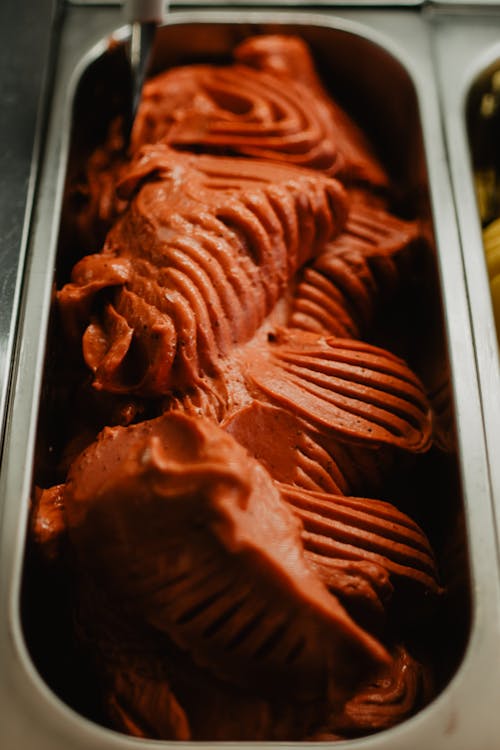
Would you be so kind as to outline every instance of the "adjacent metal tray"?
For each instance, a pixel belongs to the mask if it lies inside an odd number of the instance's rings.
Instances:
[[[498,456],[500,441],[500,364],[499,351],[484,253],[478,198],[475,191],[473,158],[481,144],[475,140],[474,109],[488,83],[488,75],[500,65],[500,14],[498,9],[479,14],[470,9],[458,18],[443,12],[431,15],[438,77],[442,102],[444,125],[460,235],[473,330],[482,408],[488,450],[489,478],[494,506],[497,537],[500,541],[500,463]],[[483,153],[489,147],[483,143]]]
[[[334,64],[337,77],[351,93],[350,102],[361,119],[369,115],[370,125],[391,167],[419,199],[422,220],[427,221],[435,241],[437,266],[434,272],[440,287],[444,319],[433,317],[428,342],[440,341],[440,356],[449,360],[453,379],[453,395],[458,449],[455,479],[461,490],[452,501],[456,513],[464,512],[465,531],[459,542],[466,550],[467,569],[459,569],[459,577],[468,588],[460,606],[472,608],[465,653],[455,652],[454,673],[435,700],[418,714],[393,729],[363,739],[336,743],[336,747],[394,750],[424,747],[495,750],[500,728],[500,713],[495,709],[500,687],[500,670],[493,667],[500,629],[500,592],[490,479],[462,258],[446,161],[428,29],[422,14],[412,11],[382,11],[355,10],[330,13],[247,11],[197,11],[174,12],[164,30],[156,61],[160,67],[178,61],[180,55],[224,52],[245,34],[261,30],[293,32],[303,35],[322,58],[324,68]],[[82,79],[96,74],[112,33],[118,42],[125,38],[118,9],[73,7],[67,11],[60,42],[60,50],[41,180],[33,220],[13,375],[13,391],[8,407],[4,454],[0,478],[0,496],[4,501],[0,542],[0,746],[6,750],[19,746],[25,750],[107,748],[154,748],[158,743],[136,740],[104,728],[80,715],[49,688],[32,660],[21,621],[21,594],[27,521],[53,283],[58,257],[61,210],[73,128],[72,115]],[[428,492],[437,514],[443,512],[439,499]]]

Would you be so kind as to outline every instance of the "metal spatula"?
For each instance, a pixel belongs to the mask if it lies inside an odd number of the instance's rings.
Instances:
[[[168,8],[169,0],[125,0],[124,7],[127,22],[131,25],[131,34],[128,49],[128,53],[131,71],[131,95],[125,125],[125,136],[128,143],[140,100],[144,81],[148,66],[157,28],[164,21]]]

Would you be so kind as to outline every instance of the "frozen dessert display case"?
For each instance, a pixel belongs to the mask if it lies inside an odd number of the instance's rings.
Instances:
[[[494,748],[498,735],[500,600],[494,484],[476,315],[487,322],[489,346],[495,345],[491,311],[469,313],[469,262],[456,218],[433,56],[437,55],[442,84],[448,74],[439,14],[415,9],[174,9],[156,39],[147,87],[128,149],[123,142],[122,117],[127,101],[126,29],[118,7],[66,6],[57,33],[53,83],[19,309],[1,466],[0,619],[0,746],[7,748],[149,748],[201,741],[214,746],[333,743],[340,748]],[[468,142],[463,93],[453,102],[450,137],[460,114],[464,149]],[[475,207],[473,181],[464,193],[467,208]],[[480,68],[470,81],[472,102],[480,84]]]

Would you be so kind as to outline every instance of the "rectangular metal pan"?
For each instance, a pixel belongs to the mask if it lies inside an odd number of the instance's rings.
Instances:
[[[500,670],[496,663],[500,625],[500,594],[494,513],[464,272],[443,143],[428,27],[417,12],[352,10],[326,14],[229,10],[175,12],[160,36],[154,63],[160,68],[199,57],[222,55],[246,35],[263,31],[301,34],[311,45],[327,79],[330,71],[354,113],[372,134],[389,166],[412,194],[435,247],[428,283],[441,291],[428,302],[432,310],[427,329],[415,329],[421,352],[431,347],[442,364],[451,366],[457,450],[451,461],[450,483],[442,482],[439,494],[432,490],[433,476],[425,476],[428,514],[451,513],[450,524],[464,520],[464,530],[457,540],[461,554],[443,561],[445,584],[458,580],[456,605],[447,612],[453,663],[437,697],[422,711],[393,729],[358,740],[336,743],[336,747],[394,750],[426,747],[495,750],[500,727],[500,713],[495,709],[500,688]],[[89,100],[103,118],[111,116],[106,90],[110,34],[118,45],[125,39],[118,9],[68,8],[62,30],[49,127],[31,235],[13,372],[13,389],[8,408],[5,447],[0,476],[0,494],[3,504],[0,544],[0,747],[25,749],[155,748],[159,743],[125,737],[78,713],[68,696],[49,687],[44,674],[65,644],[48,631],[51,614],[27,601],[28,622],[22,620],[21,611],[27,523],[36,453],[45,428],[38,425],[44,378],[51,377],[49,326],[54,280],[64,262],[64,241],[61,220],[65,184],[75,138],[94,138],[92,128],[79,131],[78,105],[82,103],[82,90],[101,81],[101,96]],[[425,358],[415,353],[415,368],[425,370]],[[442,519],[445,538],[448,519]],[[40,624],[41,636],[33,637]],[[75,683],[83,678],[76,672]]]

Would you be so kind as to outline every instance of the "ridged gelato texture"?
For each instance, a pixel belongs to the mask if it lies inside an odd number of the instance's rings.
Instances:
[[[242,43],[234,52],[235,62],[232,66],[192,65],[164,73],[146,85],[142,104],[133,135],[133,147],[160,141],[179,147],[195,148],[216,153],[232,153],[316,169],[330,175],[341,175],[349,182],[360,182],[379,187],[387,186],[388,180],[383,169],[371,151],[363,133],[328,95],[317,76],[311,56],[302,41],[294,37],[262,36]]]
[[[246,39],[234,52],[233,63],[184,65],[147,81],[128,154],[121,149],[120,122],[111,123],[108,139],[89,159],[72,220],[83,244],[106,230],[102,248],[93,241],[56,294],[60,326],[76,371],[78,400],[59,462],[60,482],[37,490],[33,500],[32,537],[50,565],[61,565],[73,578],[76,639],[99,675],[101,701],[111,726],[135,736],[185,740],[325,740],[357,736],[386,728],[414,713],[432,695],[432,675],[413,635],[443,593],[431,545],[423,529],[410,517],[404,489],[407,473],[430,450],[439,450],[433,409],[422,382],[404,358],[385,347],[379,321],[403,291],[424,243],[418,222],[391,212],[391,181],[362,130],[326,91],[305,42],[294,36],[264,35]],[[412,351],[410,329],[403,351]]]
[[[131,200],[128,209],[109,232],[102,253],[82,259],[73,269],[72,280],[58,295],[65,324],[78,333],[79,320],[87,326],[82,338],[85,361],[95,374],[94,386],[105,390],[153,396],[186,389],[200,380],[204,373],[212,375],[235,346],[251,338],[284,293],[295,272],[329,240],[340,232],[347,212],[345,191],[337,181],[285,166],[276,166],[256,161],[178,154],[162,144],[142,150],[118,185],[118,192]],[[94,299],[109,289],[104,305],[95,306]]]
[[[234,683],[255,686],[265,694],[276,689],[309,698],[320,697],[329,678],[333,680],[333,690],[342,690],[358,658],[375,664],[389,660],[381,644],[356,625],[307,564],[301,537],[301,524],[267,472],[233,438],[211,422],[170,411],[160,418],[126,428],[107,429],[73,464],[66,483],[65,508],[69,536],[82,567],[94,575],[129,609],[188,652],[195,663]]]

